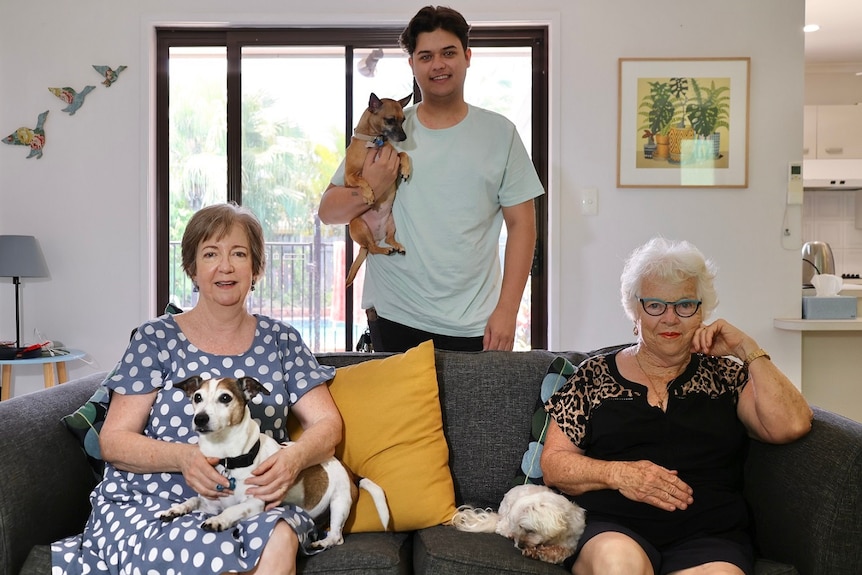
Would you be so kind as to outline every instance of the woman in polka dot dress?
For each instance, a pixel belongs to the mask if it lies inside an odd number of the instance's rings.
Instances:
[[[334,368],[319,365],[295,329],[281,322],[246,312],[246,297],[264,268],[264,246],[261,225],[249,210],[231,204],[204,207],[191,218],[182,241],[183,268],[201,292],[197,305],[184,314],[163,316],[139,327],[120,363],[105,383],[114,392],[101,435],[101,450],[106,463],[104,479],[91,494],[92,513],[82,534],[56,542],[52,548],[53,574],[196,574],[251,573],[262,575],[295,573],[296,553],[312,553],[307,546],[317,536],[312,520],[302,509],[279,503],[302,469],[331,457],[342,433],[342,421],[325,383],[334,376]],[[253,376],[270,390],[270,396],[257,395],[249,405],[253,417],[279,442],[287,440],[286,419],[290,410],[305,430],[292,449],[284,449],[264,461],[247,481],[249,493],[267,502],[266,510],[221,533],[202,531],[202,513],[194,513],[163,523],[155,514],[197,493],[212,499],[230,494],[230,483],[216,459],[207,459],[200,453],[192,426],[191,402],[174,384],[196,374],[206,378]]]

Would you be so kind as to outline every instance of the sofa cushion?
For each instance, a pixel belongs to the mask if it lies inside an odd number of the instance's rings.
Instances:
[[[386,494],[391,516],[390,528],[396,531],[410,531],[439,524],[450,520],[455,511],[453,482],[448,464],[449,452],[443,429],[433,344],[430,340],[406,352],[337,369],[336,375],[330,384],[330,391],[344,421],[344,439],[336,450],[336,455],[357,475],[368,478],[379,484]],[[383,530],[371,497],[361,489],[358,500],[344,528],[345,533],[376,531]],[[302,435],[294,419],[290,424],[291,437]]]
[[[535,409],[531,419],[530,431],[527,446],[513,482],[513,486],[527,483],[538,484],[543,484],[543,479],[540,461],[546,434],[550,419],[550,415],[545,411],[544,404],[554,393],[564,385],[574,372],[575,368],[569,360],[562,356],[558,356],[551,363],[541,381]]]
[[[354,575],[404,575],[412,573],[412,538],[410,533],[355,533],[345,537],[343,544],[311,556],[300,556],[297,561],[297,571],[300,575],[347,573]]]
[[[438,526],[418,531],[414,536],[413,551],[414,574],[419,575],[478,575],[511,574],[561,575],[568,573],[563,567],[533,559],[523,557],[512,541],[496,534],[460,532],[449,526]],[[756,559],[754,571],[755,575],[800,575],[793,566],[763,559]]]
[[[564,575],[568,572],[561,566],[525,557],[521,554],[512,541],[497,534],[461,532],[450,526],[438,526],[418,531],[414,537],[414,549],[413,566],[415,575],[489,575],[512,574],[539,575]]]
[[[562,355],[575,366],[588,356],[581,353],[557,353],[541,350],[526,352],[487,351],[483,352],[458,352],[437,350],[437,367],[443,411],[444,427],[451,454],[450,464],[455,485],[457,503],[483,507],[497,507],[506,491],[511,488],[514,475],[523,457],[530,430],[530,420],[536,409],[537,387],[555,357]]]
[[[94,472],[98,477],[102,477],[104,469],[104,462],[101,455],[99,440],[99,435],[108,409],[110,393],[107,387],[100,385],[91,397],[80,407],[74,412],[62,418],[61,421],[68,431],[77,438]]]

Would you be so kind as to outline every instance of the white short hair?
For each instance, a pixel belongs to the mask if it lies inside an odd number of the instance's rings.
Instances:
[[[643,281],[647,278],[664,284],[677,285],[693,278],[696,280],[697,298],[701,300],[704,320],[710,316],[719,303],[714,285],[716,266],[709,260],[692,244],[686,241],[669,240],[661,237],[656,237],[631,252],[626,261],[621,276],[621,302],[628,317],[635,323],[638,313],[637,308]]]

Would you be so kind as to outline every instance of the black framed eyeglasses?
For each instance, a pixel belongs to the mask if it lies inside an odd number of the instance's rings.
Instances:
[[[637,298],[642,305],[645,312],[651,316],[660,316],[665,313],[668,306],[672,306],[676,315],[682,318],[687,318],[696,314],[702,304],[702,300],[692,299],[681,299],[673,302],[669,302],[658,298]]]

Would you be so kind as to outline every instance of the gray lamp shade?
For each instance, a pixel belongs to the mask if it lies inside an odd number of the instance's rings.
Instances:
[[[14,235],[0,235],[0,277],[47,277],[49,273],[46,263],[38,242],[34,236]]]

